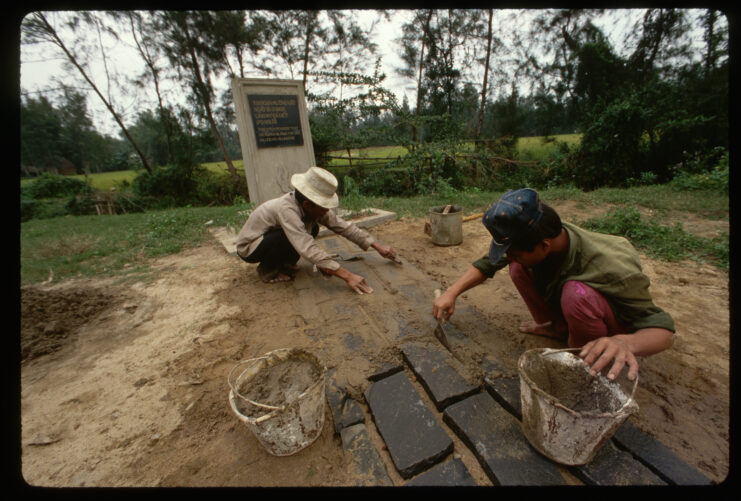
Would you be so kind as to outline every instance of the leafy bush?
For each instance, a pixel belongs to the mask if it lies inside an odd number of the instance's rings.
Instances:
[[[206,169],[199,169],[196,173],[195,179],[196,183],[196,190],[195,197],[192,203],[197,204],[233,205],[238,198],[244,198],[248,191],[245,176],[239,176],[237,183],[228,171],[216,172]]]
[[[678,191],[714,190],[729,194],[729,152],[721,147],[723,151],[717,163],[711,170],[703,172],[696,172],[696,168],[691,167],[687,170],[682,171],[671,180],[671,186]],[[678,168],[682,168],[681,164]]]
[[[58,199],[52,198],[38,200],[22,197],[20,203],[20,218],[22,222],[28,221],[32,219],[45,219],[67,215],[66,200],[62,198]]]
[[[140,205],[150,208],[160,208],[183,207],[189,205],[232,205],[236,196],[244,196],[247,192],[246,180],[240,176],[237,183],[228,172],[217,172],[199,166],[170,165],[153,169],[152,173],[144,172],[137,176],[132,183],[132,190]]]
[[[187,205],[192,202],[197,189],[194,175],[197,167],[184,165],[170,165],[163,167],[153,168],[151,173],[143,172],[135,178],[132,184],[133,193],[145,205],[150,208],[167,208]]]
[[[93,190],[86,182],[66,176],[45,172],[26,186],[22,188],[22,196],[28,198],[34,199],[55,198],[72,196]]]
[[[373,171],[364,177],[358,184],[358,192],[364,195],[377,196],[411,196],[414,192],[415,187],[410,178],[408,170],[390,169],[379,169]]]

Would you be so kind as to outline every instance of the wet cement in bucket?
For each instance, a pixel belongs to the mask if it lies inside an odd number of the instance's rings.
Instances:
[[[321,373],[318,367],[308,359],[302,358],[293,358],[263,369],[252,378],[241,382],[237,389],[242,396],[257,403],[278,407],[294,401],[305,391],[320,378]],[[235,398],[236,406],[240,413],[247,417],[256,418],[272,411],[268,409],[254,406],[240,398]]]
[[[591,376],[586,367],[580,359],[568,353],[532,358],[526,369],[527,375],[538,388],[556,400],[562,405],[576,412],[616,413],[629,398],[629,392],[617,384],[611,382],[607,384],[603,376]]]

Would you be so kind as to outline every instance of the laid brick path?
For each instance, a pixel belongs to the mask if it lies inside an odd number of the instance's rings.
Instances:
[[[340,342],[347,348],[348,358],[394,346],[402,352],[399,360],[377,368],[368,378],[368,386],[361,400],[355,400],[328,372],[326,393],[333,425],[358,479],[358,485],[461,486],[477,484],[456,447],[467,448],[466,458],[473,457],[482,471],[493,485],[555,485],[581,483],[591,485],[709,485],[710,480],[680,459],[666,447],[627,421],[600,450],[592,462],[582,467],[565,467],[554,463],[533,449],[522,432],[519,378],[509,374],[498,360],[486,354],[480,364],[484,377],[473,385],[458,373],[449,353],[432,336],[435,324],[430,314],[432,291],[440,285],[405,261],[403,272],[374,253],[362,253],[362,259],[342,262],[344,267],[363,276],[376,292],[364,299],[384,306],[385,315],[372,316],[353,295],[337,293],[345,284],[300,272],[292,283],[298,297],[297,313],[307,322],[335,322],[347,330]],[[486,325],[485,316],[462,303],[457,307],[456,317],[465,318],[468,325]],[[446,332],[453,347],[472,343],[463,330],[447,323]],[[344,252],[359,253],[337,237],[321,238],[326,248]],[[371,438],[370,427],[383,440],[385,451],[380,451]],[[393,312],[419,312],[419,318],[411,325],[406,317]],[[307,336],[320,339],[320,329],[306,329]],[[404,480],[394,482],[392,476]]]

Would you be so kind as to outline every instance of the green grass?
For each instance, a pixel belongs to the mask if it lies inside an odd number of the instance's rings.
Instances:
[[[684,211],[693,213],[697,216],[715,220],[728,220],[729,208],[729,195],[711,190],[677,191],[666,185],[652,185],[627,188],[601,188],[588,192],[584,192],[576,188],[565,187],[548,189],[541,192],[544,199],[551,199],[572,200],[594,205],[600,205],[613,204],[631,206],[639,206],[660,211]]]
[[[566,143],[570,148],[578,145],[581,139],[581,134],[563,134],[550,136],[547,141],[545,137],[540,136],[534,137],[526,137],[518,138],[517,149],[520,161],[538,161],[549,156],[549,155],[558,150],[559,143]]]
[[[543,136],[527,137],[519,138],[517,144],[517,149],[520,159],[526,161],[539,160],[547,156],[558,149],[558,143],[565,143],[571,146],[579,143],[581,134],[563,134],[551,136],[547,142]],[[398,155],[402,157],[408,154],[408,150],[401,146],[380,146],[360,149],[351,149],[351,154],[354,160],[358,159],[369,160],[380,158],[396,158]],[[329,167],[340,167],[350,165],[347,159],[332,159],[329,163]],[[333,156],[347,157],[347,150],[336,150],[329,153]]]
[[[93,188],[99,191],[108,191],[112,188],[116,188],[124,182],[131,183],[136,176],[143,171],[140,170],[124,170],[120,171],[116,171],[100,173],[94,173],[87,176],[83,175],[71,175],[69,177],[83,181],[87,180]],[[227,171],[226,162],[214,162],[201,164],[208,169],[216,171]],[[243,160],[233,160],[233,164],[235,168],[239,173],[243,172]],[[34,178],[23,178],[21,181],[21,188],[34,181]]]
[[[232,207],[183,208],[145,213],[104,216],[69,216],[21,222],[21,286],[45,281],[52,272],[55,281],[77,276],[124,276],[147,273],[149,260],[154,257],[175,253],[199,244],[209,237],[208,228],[212,226],[230,226],[238,230],[249,215],[251,204]],[[661,226],[659,218],[646,220],[629,213],[589,222],[599,231],[624,235],[650,255],[666,260],[691,259],[711,263],[727,271],[729,258],[729,235],[710,240],[692,236],[677,226]],[[540,191],[543,200],[574,200],[587,206],[613,204],[629,209],[639,207],[684,211],[710,218],[728,220],[728,197],[714,192],[677,192],[666,185],[619,190],[601,189],[586,193],[574,188],[556,188]],[[340,197],[341,207],[354,211],[372,207],[393,211],[400,217],[429,217],[429,208],[450,203],[463,206],[464,216],[481,212],[501,196],[502,192],[486,192],[472,190],[408,198],[352,196]]]
[[[729,267],[729,235],[725,234],[712,239],[695,236],[685,231],[680,223],[669,226],[661,225],[654,221],[644,219],[636,207],[629,206],[614,208],[605,216],[588,220],[584,226],[589,229],[603,233],[623,236],[629,239],[633,245],[655,258],[670,262],[688,259],[698,261],[710,261],[718,267],[727,271]]]
[[[107,216],[68,216],[48,219],[32,220],[21,224],[21,286],[46,280],[51,275],[57,280],[78,276],[111,275],[146,272],[150,258],[177,253],[188,247],[196,246],[210,237],[207,229],[211,226],[240,226],[247,217],[248,206],[231,207],[183,208],[144,213]]]

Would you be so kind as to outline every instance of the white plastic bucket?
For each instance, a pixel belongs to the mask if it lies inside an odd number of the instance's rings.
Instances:
[[[237,416],[256,437],[267,451],[276,456],[286,456],[294,454],[308,446],[318,438],[323,428],[325,417],[325,386],[326,368],[312,353],[299,349],[280,349],[268,353],[260,357],[239,362],[231,371],[228,378],[230,389],[229,398],[230,406]],[[274,368],[284,370],[281,380],[289,388],[283,393],[283,386],[274,385],[273,389],[276,394],[271,397],[270,403],[257,401],[245,395],[256,382],[269,375],[269,371]],[[292,376],[299,380],[299,369],[302,383],[294,388],[290,387]],[[305,382],[308,373],[312,380],[307,388]],[[245,368],[235,377],[238,368]],[[292,375],[290,367],[296,367]]]
[[[581,358],[571,352],[580,348],[556,350],[545,348],[528,350],[520,357],[518,365],[521,387],[522,421],[523,432],[533,447],[548,458],[565,465],[583,465],[591,461],[599,449],[615,432],[630,415],[638,411],[638,406],[634,399],[638,378],[633,381],[628,380],[624,369],[613,382],[606,377],[610,364],[599,375],[591,376],[588,368]]]

